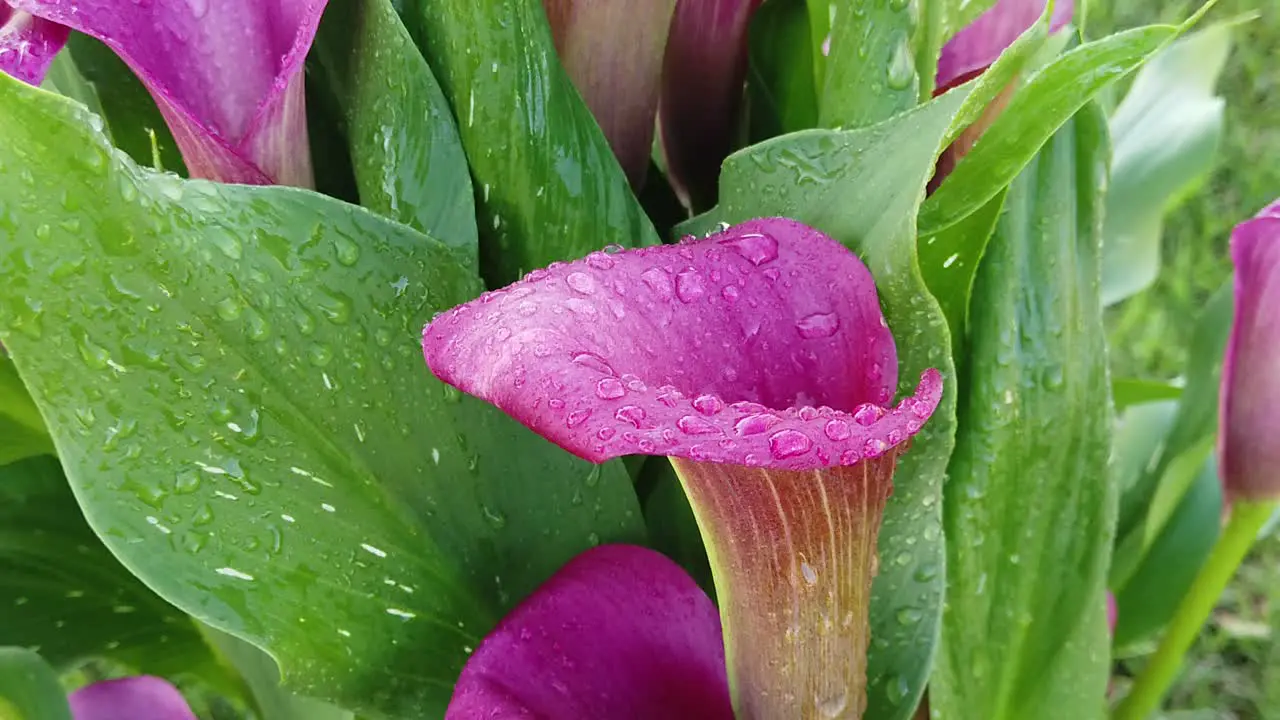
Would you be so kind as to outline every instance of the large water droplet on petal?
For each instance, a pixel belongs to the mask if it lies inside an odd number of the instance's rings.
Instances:
[[[655,267],[645,270],[641,275],[641,279],[659,299],[668,300],[674,295],[674,288],[671,277],[665,269]]]
[[[733,248],[754,265],[759,266],[775,260],[778,256],[778,244],[776,239],[769,235],[753,233],[721,241],[722,244]]]
[[[839,328],[839,318],[833,313],[815,313],[802,318],[795,326],[802,338],[811,339],[829,337],[836,333]]]
[[[851,434],[851,429],[846,421],[839,419],[832,419],[825,424],[824,432],[828,438],[834,441],[839,441],[847,439]]]
[[[682,271],[676,276],[676,294],[680,301],[687,303],[694,302],[705,295],[705,289],[701,275],[694,269],[690,268]]]
[[[687,415],[680,418],[677,422],[677,427],[686,434],[694,435],[699,434],[708,434],[717,432],[716,426],[698,416],[692,415]]]
[[[866,426],[872,426],[880,417],[883,411],[873,404],[867,403],[858,407],[854,413],[853,418],[859,425]]]
[[[626,391],[621,382],[615,378],[611,377],[606,377],[597,382],[596,389],[597,396],[602,399],[615,399],[623,397]]]
[[[773,434],[769,439],[770,449],[774,457],[778,459],[783,459],[803,454],[809,451],[812,446],[812,441],[808,436],[798,430],[786,429]]]
[[[618,409],[614,416],[619,420],[625,421],[639,428],[647,416],[647,414],[644,409],[637,406],[627,405]]]
[[[762,413],[747,416],[737,421],[735,425],[735,431],[741,435],[754,435],[762,433],[778,423],[779,419],[773,415]]]
[[[595,289],[595,282],[590,276],[585,273],[579,272],[572,272],[566,278],[566,284],[575,291],[584,295],[589,295],[593,293]]]
[[[718,396],[708,394],[699,396],[693,400],[692,405],[697,411],[705,415],[713,415],[723,410],[724,404]]]

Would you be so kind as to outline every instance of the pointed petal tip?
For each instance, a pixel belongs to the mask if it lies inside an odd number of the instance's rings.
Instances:
[[[611,717],[695,717],[722,720],[732,718],[719,617],[714,604],[679,566],[654,550],[630,545],[601,545],[576,556],[506,616],[473,652],[457,683],[446,717],[450,720],[498,717],[544,717],[577,720]]]
[[[74,720],[121,720],[143,718],[150,720],[198,720],[177,688],[161,678],[152,676],[137,676],[98,682],[76,690],[67,697]]]
[[[765,217],[690,242],[614,253],[601,252],[532,272],[523,280],[442,314],[423,330],[423,352],[429,368],[443,381],[491,403],[564,449],[594,462],[631,454],[679,456],[694,460],[800,470],[851,464],[881,455],[917,433],[936,407],[943,388],[937,371],[925,372],[916,395],[888,408],[897,382],[896,354],[869,271],[853,253],[821,233],[789,219]]]
[[[1231,236],[1231,253],[1236,272],[1234,282],[1235,309],[1231,333],[1224,356],[1220,401],[1219,457],[1224,489],[1228,499],[1265,500],[1280,498],[1280,446],[1273,440],[1280,429],[1280,376],[1275,371],[1275,359],[1280,352],[1280,269],[1280,199],[1251,219],[1236,226]]]

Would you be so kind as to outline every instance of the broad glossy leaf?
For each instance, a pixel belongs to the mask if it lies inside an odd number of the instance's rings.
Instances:
[[[109,149],[78,105],[0,77],[0,165],[31,170],[26,181],[0,187],[9,232],[0,237],[0,335],[45,415],[89,523],[117,556],[163,597],[207,623],[269,650],[294,690],[358,710],[417,716],[442,711],[467,652],[507,609],[576,553],[598,542],[641,537],[640,511],[621,465],[590,466],[555,448],[490,407],[448,391],[422,367],[417,333],[433,315],[475,295],[479,283],[443,245],[397,223],[305,190],[186,182],[140,169]]]
[[[899,358],[900,394],[907,391],[925,368],[938,368],[948,383],[940,405],[909,451],[900,459],[879,540],[880,565],[872,593],[867,718],[909,718],[925,685],[936,636],[944,584],[940,497],[945,465],[953,447],[955,391],[949,332],[939,306],[927,290],[917,268],[914,218],[945,134],[971,89],[966,86],[877,126],[853,131],[811,130],[745,148],[727,159],[721,177],[721,203],[715,211],[694,219],[684,232],[717,222],[736,222],[758,216],[783,215],[813,226],[857,251],[874,275],[889,326],[893,330]]]
[[[345,0],[328,5],[312,52],[319,57],[327,79],[340,106],[362,205],[455,247],[467,264],[475,265],[478,239],[470,173],[450,108],[437,81],[388,0]]]
[[[0,465],[33,456],[53,452],[53,444],[39,412],[29,395],[11,360],[0,349]]]
[[[820,120],[821,126],[854,128],[869,126],[916,106],[919,95],[917,71],[912,39],[919,11],[914,2],[889,1],[836,4],[821,0],[813,0],[809,3],[811,16],[828,9],[831,14],[829,49],[824,70],[818,77]],[[820,43],[823,37],[814,37]]]
[[[1122,648],[1149,638],[1170,620],[1218,538],[1223,506],[1222,488],[1214,458],[1210,456],[1164,526],[1151,544],[1127,583],[1116,595],[1118,617],[1114,637],[1115,646]]]
[[[205,674],[210,681],[221,682],[222,673],[188,617],[153,593],[116,560],[87,525],[55,457],[41,456],[0,467],[0,576],[6,578],[0,588],[0,644],[37,648],[44,658],[60,669],[69,669],[90,658],[101,657],[120,662],[142,673],[170,676],[186,673]]]
[[[1222,132],[1225,101],[1213,91],[1230,49],[1230,27],[1221,24],[1179,39],[1156,55],[1136,76],[1132,87],[1112,116],[1110,125],[1114,141],[1111,181],[1108,191],[1103,263],[1103,301],[1113,304],[1151,285],[1159,273],[1162,217],[1195,187],[1213,167]]]
[[[816,127],[818,123],[818,101],[813,68],[815,47],[811,41],[811,32],[805,0],[771,0],[760,6],[753,17],[750,31],[748,81],[750,120],[750,137],[757,142],[786,133]]]
[[[609,244],[628,246],[658,243],[658,236],[644,214],[606,140],[557,59],[548,23],[540,0],[498,0],[481,4],[470,0],[406,0],[404,14],[411,32],[426,56],[452,106],[476,188],[481,238],[481,268],[491,286],[506,285],[522,273],[557,261],[580,257]]]
[[[992,720],[1034,717],[1077,720],[1102,716],[1108,669],[1104,591],[1115,512],[1115,492],[1107,480],[1110,410],[1104,330],[1098,296],[1101,213],[1108,144],[1102,112],[1092,105],[1061,129],[1011,185],[994,235],[979,268],[973,292],[966,393],[958,411],[959,425],[945,497],[947,544],[948,588],[940,655],[930,685],[931,710],[946,718]]]
[[[0,647],[0,718],[7,720],[72,720],[66,696],[53,669],[36,653],[20,647]]]
[[[110,49],[94,38],[74,32],[68,42],[65,54],[69,53],[82,77],[93,86],[101,103],[101,114],[113,143],[126,152],[140,165],[154,167],[153,160],[157,147],[163,169],[180,174],[185,174],[185,165],[171,133],[153,99],[129,67]]]
[[[1013,98],[1007,107],[937,191],[923,204],[919,222],[922,235],[935,234],[981,208],[1013,180],[1059,127],[1108,84],[1137,68],[1177,34],[1178,28],[1171,26],[1151,26],[1124,32],[1077,47],[1038,71]]]

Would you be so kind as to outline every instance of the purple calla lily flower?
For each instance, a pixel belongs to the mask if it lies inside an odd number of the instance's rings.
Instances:
[[[633,453],[670,456],[692,505],[713,559],[736,709],[747,717],[856,716],[864,705],[868,591],[875,566],[875,541],[897,458],[935,409],[943,388],[937,371],[925,371],[915,395],[889,407],[897,382],[896,346],[884,321],[871,274],[852,252],[823,234],[789,219],[752,220],[699,240],[620,252],[598,252],[574,263],[559,263],[441,315],[423,330],[426,363],[441,380],[494,404],[559,446],[595,462]]]
[[[165,680],[151,676],[138,676],[98,682],[76,690],[67,697],[74,720],[198,720],[191,710],[180,692]]]
[[[69,30],[62,26],[14,9],[4,1],[0,0],[0,71],[32,85],[40,85],[50,65],[67,40]]]
[[[1231,333],[1225,353],[1220,396],[1220,428],[1218,446],[1221,473],[1227,500],[1263,500],[1280,498],[1280,445],[1275,441],[1280,429],[1280,355],[1277,351],[1280,343],[1280,199],[1251,219],[1235,227],[1231,240],[1231,254],[1236,270],[1234,283],[1235,311]]]
[[[679,566],[651,549],[622,545],[603,545],[584,552],[570,562],[511,612],[474,652],[457,683],[446,717],[450,720],[502,717],[550,718],[576,720],[677,717],[732,720],[720,626],[715,605]]]
[[[172,2],[153,0],[86,4],[70,0],[9,0],[16,9],[95,37],[109,46],[131,67],[151,93],[170,128],[192,176],[232,183],[313,186],[306,121],[302,67],[325,5],[325,0],[244,0]]]

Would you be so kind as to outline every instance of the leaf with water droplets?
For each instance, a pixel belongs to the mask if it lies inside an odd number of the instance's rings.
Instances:
[[[925,368],[939,368],[947,385],[937,410],[914,438],[912,449],[900,457],[879,540],[881,553],[889,558],[906,551],[911,560],[903,565],[882,564],[871,594],[871,645],[868,661],[868,718],[909,718],[927,677],[941,611],[943,589],[940,493],[947,460],[953,447],[955,389],[948,328],[939,307],[928,291],[918,271],[914,222],[922,194],[949,128],[974,86],[967,85],[879,125],[852,131],[811,130],[760,143],[729,157],[721,175],[721,206],[678,230],[691,233],[718,222],[735,222],[769,213],[794,218],[825,232],[856,251],[873,274],[898,351],[898,367],[871,367],[867,370],[901,378],[900,392],[907,390]],[[879,422],[874,408],[855,411],[849,430],[862,438],[863,425]],[[907,603],[922,610],[921,622],[905,626],[897,621],[897,611]],[[883,452],[885,448],[872,442],[849,452],[872,454]],[[813,421],[822,437],[829,438],[824,418]],[[837,425],[834,436],[844,435]]]
[[[818,75],[820,94],[819,118],[821,126],[854,128],[870,126],[915,106],[919,94],[913,47],[923,35],[916,32],[922,0],[849,3],[837,5],[824,0],[808,0],[812,20],[830,20],[827,35],[815,38],[826,61],[818,64],[826,70]]]
[[[496,0],[482,4],[469,0],[408,0],[401,11],[409,30],[431,65],[452,107],[475,185],[481,235],[481,268],[491,287],[507,284],[526,271],[560,260],[578,257],[609,244],[634,245],[658,243],[658,236],[644,213],[604,135],[559,62],[544,9],[540,0]]]
[[[0,335],[47,421],[90,524],[118,556],[164,598],[210,624],[263,647],[279,660],[290,687],[301,693],[389,715],[423,716],[442,710],[467,651],[512,606],[571,557],[595,542],[637,539],[643,531],[636,497],[620,464],[608,464],[589,486],[593,467],[558,450],[486,405],[449,392],[421,366],[417,332],[434,314],[474,296],[480,283],[443,244],[367,211],[302,190],[180,181],[137,168],[93,131],[82,107],[0,76],[0,162],[30,180],[0,186],[0,199],[17,231],[0,235]],[[56,318],[38,338],[24,332],[45,317]],[[101,164],[80,162],[86,147],[100,150]],[[35,237],[40,223],[49,223],[48,238]]]
[[[313,50],[341,108],[356,181],[363,205],[457,248],[465,265],[476,265],[478,236],[471,178],[452,113],[435,77],[388,0],[354,0],[332,4],[324,14]]]
[[[1109,665],[1109,645],[1104,596],[1116,515],[1115,487],[1107,481],[1111,418],[1104,332],[1099,295],[1099,236],[1108,149],[1105,120],[1096,106],[1089,106],[1060,130],[1011,186],[989,247],[982,257],[974,287],[965,380],[969,390],[959,410],[960,425],[946,489],[945,528],[949,537],[963,539],[947,545],[948,591],[940,651],[930,684],[930,708],[947,718],[997,720],[1030,717],[1069,720],[1102,717]]]
[[[236,686],[210,653],[191,619],[153,593],[116,560],[88,526],[55,458],[44,456],[0,466],[0,577],[0,644],[36,647],[51,664],[63,670],[73,668],[90,658],[107,658],[143,673],[167,676],[193,672],[212,684],[228,690]],[[169,529],[169,518],[148,515],[156,522],[152,527]]]

